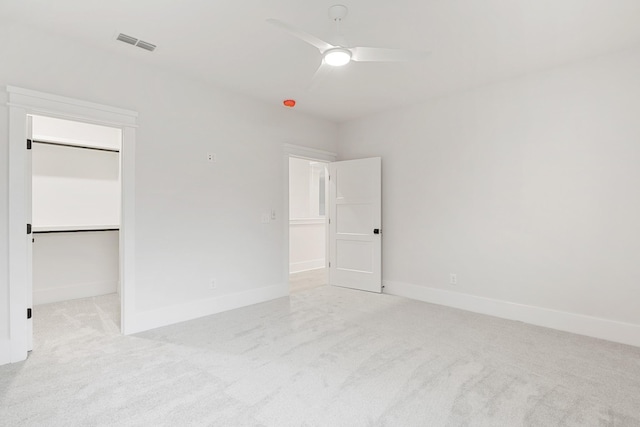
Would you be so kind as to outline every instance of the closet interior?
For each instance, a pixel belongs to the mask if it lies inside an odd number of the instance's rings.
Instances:
[[[37,305],[115,293],[119,293],[119,269],[120,261],[119,236],[121,209],[121,190],[120,153],[122,137],[120,129],[105,126],[41,116],[33,116],[31,158],[33,243],[32,261],[33,303]]]

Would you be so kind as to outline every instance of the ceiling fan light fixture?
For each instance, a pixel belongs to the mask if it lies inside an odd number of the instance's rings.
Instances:
[[[342,66],[348,64],[351,60],[351,53],[348,49],[342,48],[335,48],[327,50],[324,54],[324,62],[331,66]]]

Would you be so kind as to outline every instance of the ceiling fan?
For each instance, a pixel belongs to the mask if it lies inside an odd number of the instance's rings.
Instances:
[[[317,48],[322,55],[322,62],[313,77],[310,89],[314,88],[322,80],[336,67],[344,66],[352,61],[361,62],[406,62],[424,60],[430,52],[371,47],[349,47],[340,33],[340,24],[346,16],[348,11],[347,7],[343,5],[334,5],[329,8],[329,17],[336,23],[337,33],[336,39],[337,44],[332,44],[277,19],[268,19],[267,22],[284,30]]]

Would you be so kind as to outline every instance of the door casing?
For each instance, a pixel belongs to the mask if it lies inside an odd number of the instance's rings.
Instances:
[[[285,246],[283,265],[284,276],[283,283],[288,283],[290,255],[289,236],[289,196],[289,157],[295,157],[310,160],[330,163],[336,160],[337,155],[334,153],[291,144],[283,144],[283,153],[284,151],[283,162],[284,172],[283,195],[284,203],[282,209],[283,227],[283,231]],[[329,252],[329,248],[327,243],[325,250],[325,267],[328,267]],[[328,227],[326,227],[325,241],[328,242]],[[288,285],[286,293],[290,292]]]
[[[11,363],[26,359],[30,340],[27,318],[27,308],[30,308],[31,275],[25,225],[30,222],[31,208],[29,200],[31,193],[27,177],[28,169],[26,144],[27,134],[27,116],[40,115],[120,128],[122,132],[121,163],[122,182],[121,203],[122,213],[120,235],[121,331],[126,335],[131,328],[130,320],[134,319],[135,283],[134,233],[135,219],[134,202],[135,192],[135,136],[137,112],[7,85],[9,116],[9,279],[9,328],[8,355],[0,355],[0,359]]]

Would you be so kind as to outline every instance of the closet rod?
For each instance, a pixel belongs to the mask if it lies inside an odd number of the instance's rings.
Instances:
[[[116,149],[103,148],[78,145],[68,144],[57,142],[46,141],[40,140],[34,140],[31,142],[35,143],[49,145],[61,146],[74,148],[85,149],[100,151],[115,152],[119,154],[120,150]]]
[[[89,232],[93,232],[114,231],[119,231],[119,228],[106,228],[104,229],[89,229],[67,230],[59,230],[37,231],[33,231],[33,234],[40,234],[61,233],[68,233]]]

